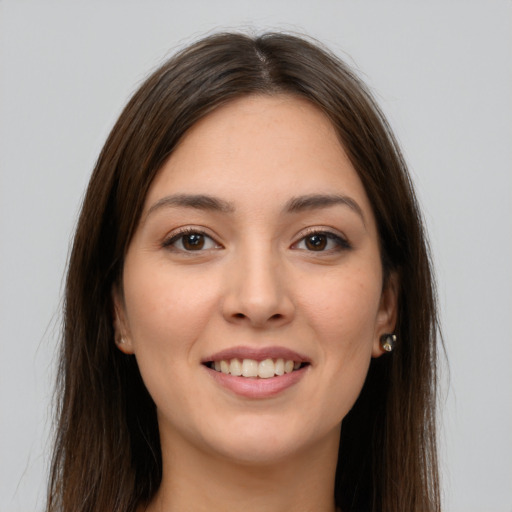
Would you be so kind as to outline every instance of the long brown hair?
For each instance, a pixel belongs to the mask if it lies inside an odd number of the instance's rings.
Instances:
[[[355,511],[408,512],[434,512],[440,509],[436,437],[436,340],[438,331],[434,285],[427,244],[417,202],[401,152],[382,113],[363,84],[343,62],[316,43],[290,35],[271,33],[257,37],[225,32],[204,39],[183,50],[152,74],[134,95],[118,119],[97,161],[82,207],[70,259],[66,285],[62,347],[57,388],[58,402],[56,437],[49,486],[47,512],[132,511],[152,498],[161,481],[162,462],[155,406],[142,381],[134,357],[122,354],[114,345],[112,289],[121,277],[124,256],[140,217],[147,190],[161,166],[190,127],[215,108],[240,96],[254,94],[289,94],[306,98],[329,117],[367,192],[377,221],[385,277],[392,271],[399,276],[399,311],[396,332],[399,343],[393,354],[372,361],[361,395],[343,422],[336,478],[335,502],[345,512]]]

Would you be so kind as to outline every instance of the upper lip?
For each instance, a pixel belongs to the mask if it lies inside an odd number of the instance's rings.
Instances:
[[[258,361],[262,361],[266,359],[276,359],[293,360],[294,362],[307,363],[311,362],[309,358],[295,351],[285,347],[275,346],[261,347],[237,346],[222,350],[202,359],[202,363],[225,360],[238,359],[250,359]]]

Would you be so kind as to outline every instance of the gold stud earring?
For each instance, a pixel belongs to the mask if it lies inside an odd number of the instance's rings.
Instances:
[[[391,352],[395,348],[397,339],[395,334],[387,333],[388,334],[383,334],[380,338],[380,344],[382,349],[387,352]]]

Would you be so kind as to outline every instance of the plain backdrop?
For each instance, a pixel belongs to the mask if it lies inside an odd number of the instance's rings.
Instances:
[[[350,63],[370,85],[402,144],[425,213],[438,277],[442,319],[450,372],[444,364],[441,399],[441,446],[444,510],[451,512],[512,512],[512,199],[512,2],[508,0],[451,1],[286,0],[74,1],[0,0],[0,512],[41,511],[44,505],[53,384],[62,286],[70,239],[84,190],[98,153],[120,110],[145,75],[181,46],[206,33],[229,28],[257,31],[264,29],[291,30],[317,37]]]

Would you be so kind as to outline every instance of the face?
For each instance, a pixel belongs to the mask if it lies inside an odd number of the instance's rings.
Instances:
[[[307,101],[286,96],[244,97],[219,108],[194,125],[159,172],[148,193],[142,217],[126,255],[122,285],[114,294],[118,319],[116,327],[120,350],[135,355],[143,378],[157,408],[163,446],[186,446],[241,461],[272,461],[337,440],[341,421],[355,402],[365,379],[371,357],[380,356],[379,336],[393,330],[396,311],[394,287],[382,288],[383,278],[375,220],[365,190],[327,118]]]

